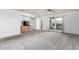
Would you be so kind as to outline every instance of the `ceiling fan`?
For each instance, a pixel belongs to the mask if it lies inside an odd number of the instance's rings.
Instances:
[[[48,9],[46,10],[48,14],[49,15],[55,15],[56,13],[55,9]]]
[[[56,15],[57,14],[55,9],[45,9],[44,11],[46,12],[43,12],[39,13],[40,18],[42,16],[47,16],[51,17],[52,15]]]

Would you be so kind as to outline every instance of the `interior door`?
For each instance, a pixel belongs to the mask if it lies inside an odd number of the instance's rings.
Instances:
[[[41,27],[42,23],[41,25],[41,19],[36,19],[36,30],[41,30],[42,28],[41,29],[42,25]]]

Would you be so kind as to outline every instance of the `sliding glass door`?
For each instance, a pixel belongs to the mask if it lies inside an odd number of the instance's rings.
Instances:
[[[61,17],[51,17],[50,20],[50,29],[54,31],[58,31],[62,32],[63,30],[63,18]]]

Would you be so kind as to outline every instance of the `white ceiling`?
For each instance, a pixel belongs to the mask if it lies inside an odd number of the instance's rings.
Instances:
[[[48,13],[47,9],[16,9],[19,11],[32,14],[33,15],[39,16],[46,15],[47,15],[47,11]],[[55,10],[56,13],[61,13],[70,12],[79,11],[79,9],[53,9],[51,10]]]

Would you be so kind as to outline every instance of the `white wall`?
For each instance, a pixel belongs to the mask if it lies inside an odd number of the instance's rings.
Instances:
[[[69,13],[65,14],[64,19],[64,32],[67,33],[79,34],[79,12],[71,12],[73,13]]]
[[[20,15],[17,11],[5,9],[0,9],[0,38],[11,36],[20,34],[20,29],[21,23],[20,20],[21,22]]]

